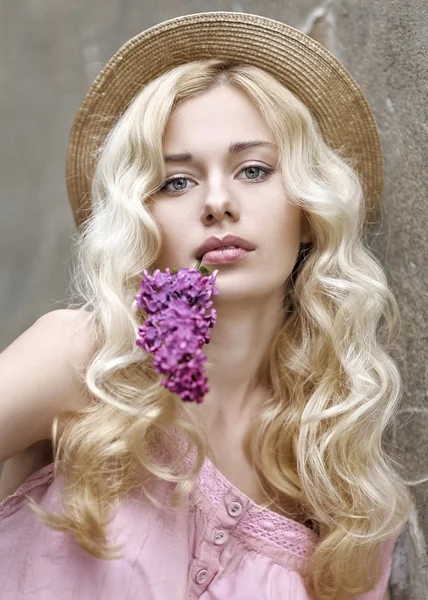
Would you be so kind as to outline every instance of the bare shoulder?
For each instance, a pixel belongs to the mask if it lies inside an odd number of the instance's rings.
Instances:
[[[70,394],[66,397],[67,401],[62,408],[79,408],[79,399],[87,393],[82,386],[78,374],[83,372],[96,349],[96,339],[92,325],[92,313],[87,311],[70,309],[59,309],[42,315],[35,324],[38,328],[38,332],[46,342],[49,353],[58,349],[58,355],[61,362],[61,367],[70,374],[71,380]],[[86,404],[86,397],[84,397],[82,405]]]
[[[34,335],[39,338],[48,356],[52,357],[51,353],[58,351],[58,356],[63,367],[69,369],[70,373],[75,375],[77,384],[77,373],[85,368],[96,348],[96,341],[92,325],[92,313],[83,310],[59,309],[42,315],[34,325]],[[81,391],[72,386],[73,391]]]
[[[94,351],[95,343],[91,326],[92,320],[92,313],[88,311],[69,309],[59,309],[43,314],[35,323],[33,327],[37,328],[42,333],[50,334],[55,339],[60,340],[70,349],[72,353],[77,351],[83,358],[89,355]]]
[[[63,409],[72,408],[78,409],[85,406],[90,398],[80,376],[96,348],[96,341],[91,325],[91,313],[83,311],[67,309],[61,309],[47,313],[42,316],[7,347],[0,355],[0,384],[2,391],[0,402],[0,462],[4,461],[39,441],[51,438],[51,430],[54,417]]]
[[[44,314],[36,321],[34,325],[39,325],[44,327],[57,329],[58,327],[63,332],[71,333],[76,330],[82,330],[89,323],[92,313],[88,311],[71,309],[58,309]]]

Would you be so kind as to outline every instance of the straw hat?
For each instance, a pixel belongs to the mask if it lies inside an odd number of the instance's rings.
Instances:
[[[186,62],[214,57],[258,66],[268,71],[305,103],[318,123],[322,135],[327,144],[352,162],[359,175],[365,191],[367,203],[366,224],[374,220],[380,201],[382,186],[382,157],[379,137],[373,115],[363,93],[349,72],[327,49],[310,37],[290,26],[272,19],[247,13],[216,11],[181,16],[158,24],[142,32],[125,43],[108,62],[98,75],[81,104],[71,129],[67,154],[66,173],[67,191],[77,226],[81,225],[90,210],[91,181],[96,162],[95,153],[114,123],[141,88],[171,68]]]

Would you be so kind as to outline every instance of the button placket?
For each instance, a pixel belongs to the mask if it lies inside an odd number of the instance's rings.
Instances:
[[[232,487],[227,494],[223,498],[224,507],[223,520],[224,529],[231,532],[233,531],[244,516],[248,503],[248,499],[244,497],[240,497]]]
[[[221,529],[219,529],[215,531],[214,539],[214,543],[217,545],[221,545],[225,544],[228,540],[229,538],[229,534],[225,531]]]
[[[243,510],[242,504],[241,503],[237,501],[232,501],[234,502],[229,503],[227,507],[228,514],[231,516],[236,517],[241,515]]]
[[[201,584],[205,583],[207,579],[208,575],[208,571],[205,569],[201,569],[197,574],[195,578],[196,583]]]
[[[232,532],[244,515],[248,500],[240,498],[232,488],[223,496],[223,503],[215,510],[215,517],[211,519],[205,532],[199,548],[199,555],[195,561],[193,575],[193,582],[200,590],[202,586],[208,586],[210,581],[212,581],[218,572],[219,561],[219,557],[225,549],[225,545],[230,539]],[[201,593],[196,591],[196,587],[194,593]]]

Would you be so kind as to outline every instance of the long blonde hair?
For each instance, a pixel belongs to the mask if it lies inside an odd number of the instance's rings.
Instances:
[[[284,320],[261,367],[272,392],[249,431],[247,449],[256,472],[274,505],[289,497],[302,504],[321,533],[304,578],[317,600],[340,600],[371,589],[379,576],[379,550],[383,542],[401,533],[409,522],[414,499],[383,448],[382,439],[393,419],[402,396],[402,379],[390,353],[393,330],[399,319],[398,307],[381,266],[364,241],[365,200],[362,185],[350,161],[326,145],[309,110],[292,92],[260,68],[212,59],[179,65],[144,87],[112,128],[99,153],[92,186],[92,213],[74,239],[72,288],[80,300],[74,306],[90,313],[88,326],[97,340],[97,348],[84,372],[79,375],[94,399],[84,410],[63,412],[53,424],[55,471],[64,475],[63,515],[52,515],[32,502],[32,508],[50,528],[71,533],[90,554],[106,559],[118,556],[107,543],[106,528],[113,508],[130,490],[140,486],[150,501],[157,502],[151,490],[157,480],[170,481],[174,488],[172,503],[184,502],[210,449],[204,434],[182,402],[161,385],[161,377],[153,370],[152,357],[136,346],[136,332],[147,316],[134,305],[143,269],[151,269],[161,249],[161,234],[150,212],[150,201],[166,178],[161,141],[169,116],[178,104],[224,84],[243,89],[257,105],[280,146],[280,167],[289,200],[302,208],[311,225],[313,243],[303,248],[284,292]],[[171,428],[183,433],[198,457],[190,471],[178,469],[184,457]],[[152,450],[160,435],[172,450],[170,462],[159,464]]]

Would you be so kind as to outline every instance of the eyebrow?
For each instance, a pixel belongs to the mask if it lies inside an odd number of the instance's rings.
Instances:
[[[241,152],[249,148],[260,146],[271,146],[277,148],[277,145],[270,142],[259,140],[251,140],[249,141],[242,141],[234,142],[229,145],[228,152],[229,155],[236,154]],[[171,162],[189,162],[193,160],[193,156],[187,152],[182,153],[166,155],[164,159],[166,163]]]

